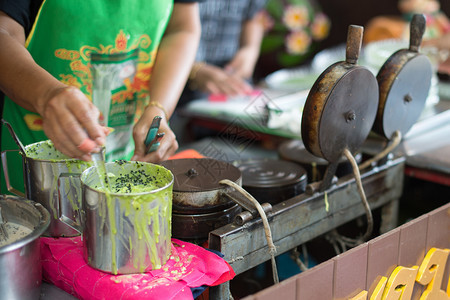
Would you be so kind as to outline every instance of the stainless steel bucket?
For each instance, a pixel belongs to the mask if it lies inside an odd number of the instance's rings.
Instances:
[[[28,229],[30,233],[22,237],[17,238],[11,235],[12,231],[9,232],[9,237],[11,241],[0,247],[0,299],[17,300],[36,299],[40,299],[40,289],[42,278],[42,273],[40,257],[40,247],[39,236],[48,228],[50,221],[50,216],[48,212],[41,204],[19,197],[7,195],[0,195],[0,202],[1,210],[8,223],[22,226]]]
[[[77,219],[82,200],[80,176],[83,171],[92,165],[92,163],[73,159],[63,154],[54,148],[53,143],[49,140],[39,142],[28,145],[25,148],[9,123],[2,119],[2,124],[6,126],[17,145],[20,150],[10,150],[2,151],[1,155],[6,184],[9,192],[42,204],[51,213],[51,223],[44,235],[54,237],[73,236],[80,235],[78,232],[59,220],[62,215],[71,216]],[[25,194],[11,186],[8,171],[7,152],[11,151],[19,152],[22,157],[25,188]]]
[[[50,226],[44,235],[55,237],[72,236],[80,235],[77,231],[60,221],[61,215],[77,217],[80,211],[79,209],[82,204],[82,197],[80,177],[82,172],[89,167],[92,166],[92,162],[86,162],[70,158],[55,149],[51,141],[47,140],[25,146],[25,155],[23,155],[23,163],[25,178],[26,198],[40,203],[50,212],[51,218]]]
[[[106,168],[112,189],[108,192],[101,188],[96,167],[91,167],[84,171],[81,177],[83,196],[83,204],[84,220],[81,220],[83,231],[83,239],[86,250],[86,259],[89,265],[97,269],[114,274],[121,274],[140,273],[159,268],[166,263],[171,253],[171,233],[172,191],[174,178],[171,172],[162,166],[149,163],[117,161],[112,163],[107,163]],[[136,186],[140,186],[142,191],[132,191]]]

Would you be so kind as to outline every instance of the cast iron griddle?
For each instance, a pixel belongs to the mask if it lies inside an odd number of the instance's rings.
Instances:
[[[373,125],[378,105],[378,84],[374,75],[366,68],[356,64],[359,56],[362,40],[363,27],[351,25],[348,31],[346,51],[346,60],[329,66],[318,78],[311,89],[305,104],[302,119],[302,138],[306,147],[311,153],[332,163],[337,162],[342,156],[345,148],[354,154],[366,139]]]
[[[394,132],[399,130],[403,137],[406,133],[418,119],[424,107],[429,91],[431,84],[432,72],[432,66],[427,56],[419,53],[419,47],[421,43],[426,24],[425,17],[419,13],[413,16],[410,27],[410,44],[409,49],[401,49],[391,55],[383,65],[379,71],[376,78],[378,82],[380,91],[379,104],[373,130],[389,139],[391,138]]]
[[[172,172],[174,176],[174,181],[173,190],[177,192],[193,192],[212,191],[222,189],[225,187],[218,182],[223,179],[228,179],[234,182],[240,181],[241,173],[238,168],[229,163],[215,159],[205,158],[189,158],[187,159],[182,159],[166,160],[160,164]]]
[[[248,159],[241,161],[237,161],[232,164],[238,167],[242,174],[242,187],[253,196],[261,203],[267,202],[273,205],[285,200],[291,198],[304,192],[307,184],[307,172],[303,167],[293,162],[285,161],[274,159]]]
[[[240,161],[233,163],[238,167],[242,174],[242,186],[245,188],[249,187],[252,188],[276,188],[286,186],[295,185],[301,182],[306,182],[307,179],[306,170],[299,165],[291,162],[273,159],[250,159],[248,160]]]

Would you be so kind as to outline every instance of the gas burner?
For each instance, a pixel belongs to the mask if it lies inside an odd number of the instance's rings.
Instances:
[[[172,217],[172,237],[187,240],[205,241],[208,237],[209,232],[220,227],[232,222],[235,216],[242,211],[241,207],[226,195],[231,192],[232,188],[218,183],[224,179],[228,179],[241,186],[241,173],[239,169],[231,164],[226,162],[209,158],[181,159],[164,161],[160,164],[170,170],[174,174]]]
[[[235,216],[242,211],[241,207],[237,204],[236,204],[228,208],[214,212],[195,214],[182,214],[172,213],[172,237],[192,241],[199,243],[206,241],[210,232],[218,228],[233,222]]]
[[[249,160],[237,161],[233,163],[242,173],[242,186],[247,191],[261,203],[267,202],[273,205],[287,199],[295,196],[304,192],[307,184],[307,177],[306,170],[298,164],[286,161],[271,159],[251,159]]]

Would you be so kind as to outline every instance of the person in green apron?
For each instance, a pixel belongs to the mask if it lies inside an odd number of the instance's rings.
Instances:
[[[63,1],[51,0],[38,1],[24,0],[10,1],[0,0],[0,89],[5,95],[3,113],[3,119],[10,123],[24,145],[51,138],[57,149],[69,156],[88,161],[91,153],[97,151],[101,145],[106,145],[106,161],[121,159],[155,162],[166,159],[178,149],[178,142],[168,123],[186,81],[194,59],[200,36],[200,29],[197,0],[155,1],[143,0],[86,1],[67,0]],[[157,115],[162,117],[160,129],[165,135],[157,151],[146,154],[144,140],[153,119]],[[21,159],[18,154],[10,163],[10,178],[17,187],[23,186]],[[9,132],[2,126],[1,146],[3,150],[18,149]],[[2,194],[6,192],[4,181],[2,177]]]

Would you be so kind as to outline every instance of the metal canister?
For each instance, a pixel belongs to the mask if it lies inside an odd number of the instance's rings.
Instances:
[[[118,161],[106,164],[106,169],[109,175],[111,190],[104,190],[100,181],[96,167],[91,167],[84,171],[81,177],[83,197],[83,209],[84,217],[81,223],[83,230],[83,239],[86,250],[86,259],[89,265],[97,269],[114,274],[120,274],[141,273],[160,268],[166,263],[171,253],[171,233],[172,191],[174,178],[171,172],[164,167],[150,163]],[[132,190],[136,186],[143,186],[142,192]]]
[[[60,237],[76,236],[80,233],[60,221],[61,215],[70,216],[77,218],[81,207],[82,199],[80,177],[82,172],[93,164],[92,163],[74,159],[66,156],[54,148],[53,144],[50,140],[46,140],[28,145],[19,153],[22,155],[26,195],[22,195],[14,189],[10,192],[42,204],[49,211],[51,220],[50,225],[44,234],[45,236]],[[9,175],[5,173],[5,177],[9,182]]]
[[[1,195],[0,200],[0,208],[7,220],[7,231],[9,236],[6,242],[2,241],[0,248],[0,299],[6,299],[37,300],[40,296],[40,290],[42,279],[42,273],[40,251],[40,242],[39,238],[49,225],[50,221],[50,217],[48,212],[41,204],[19,197],[8,195]],[[20,230],[20,228],[28,229],[26,231]],[[26,234],[24,235],[18,234],[21,232]]]

